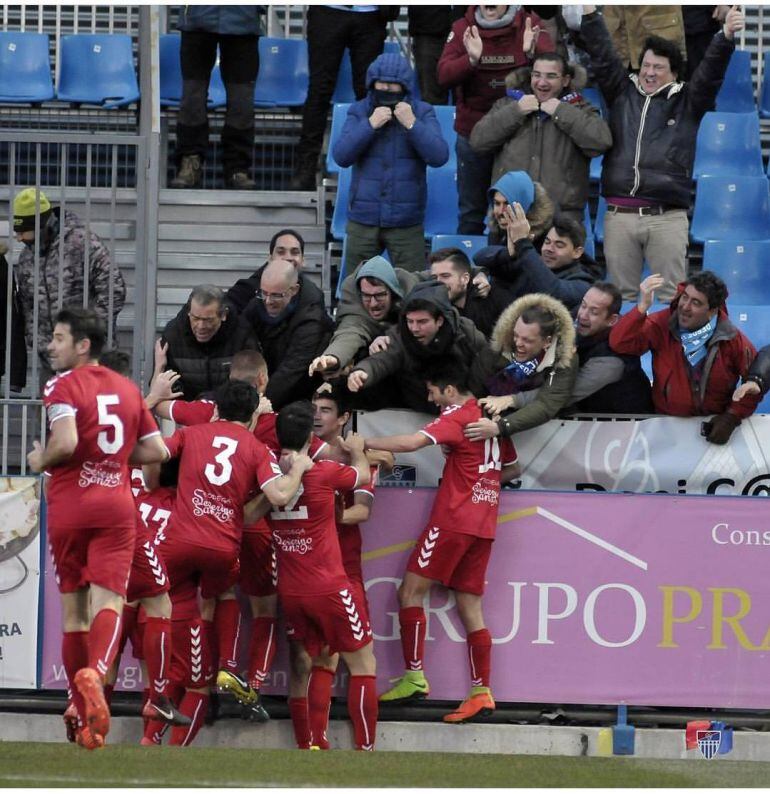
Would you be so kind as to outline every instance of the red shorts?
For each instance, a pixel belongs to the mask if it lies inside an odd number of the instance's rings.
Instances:
[[[130,522],[102,528],[57,529],[54,524],[48,526],[48,539],[53,561],[57,584],[61,593],[72,593],[91,584],[97,585],[125,597],[135,544],[136,526],[134,520]]]
[[[169,674],[170,680],[187,688],[197,689],[209,685],[213,680],[214,675],[209,650],[209,643],[204,622],[198,617],[185,620],[172,620],[172,656]]]
[[[330,653],[341,652],[353,652],[369,644],[372,640],[372,633],[369,624],[357,602],[351,588],[332,593],[319,595],[285,595],[280,597],[287,629],[287,635],[290,640],[300,640],[311,657],[319,656],[324,646],[328,646]]]
[[[263,532],[249,531],[244,531],[240,552],[240,576],[239,583],[241,591],[246,595],[258,597],[270,596],[276,594],[276,583],[277,577],[276,558],[271,535]]]
[[[170,587],[166,567],[158,548],[152,541],[150,533],[137,534],[137,542],[135,546],[128,585],[126,599],[130,602],[159,595],[169,591]]]
[[[191,582],[200,587],[201,595],[204,599],[214,598],[225,592],[238,581],[238,549],[225,549],[207,548],[191,544],[174,537],[168,537],[161,545],[162,555],[166,565],[172,593],[179,588],[188,589]]]
[[[366,591],[359,565],[359,571],[346,571],[354,599],[359,611],[360,616],[367,626],[369,625],[369,617],[368,600],[366,595]]]
[[[493,542],[493,538],[482,538],[472,535],[444,530],[437,527],[426,527],[410,557],[407,566],[407,571],[438,582],[457,591],[478,595],[482,595],[485,588],[485,576]]]

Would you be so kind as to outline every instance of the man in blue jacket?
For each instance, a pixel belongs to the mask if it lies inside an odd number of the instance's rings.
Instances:
[[[369,259],[387,249],[393,266],[412,271],[424,270],[425,265],[424,218],[427,193],[425,166],[440,167],[448,161],[449,152],[432,106],[413,97],[415,74],[404,57],[394,53],[384,53],[374,60],[367,71],[368,95],[350,106],[341,135],[332,152],[341,167],[354,166],[348,210],[346,257],[346,272],[351,273],[361,261]]]

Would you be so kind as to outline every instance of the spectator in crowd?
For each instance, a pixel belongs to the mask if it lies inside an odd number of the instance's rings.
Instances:
[[[686,69],[684,77],[687,82],[691,79],[697,67],[703,58],[713,37],[724,23],[730,5],[724,5],[709,6],[705,5],[681,5],[681,11],[683,19],[686,49]]]
[[[684,21],[682,7],[678,5],[622,5],[604,4],[603,9],[606,26],[610,34],[613,46],[623,66],[627,71],[639,69],[644,55],[643,47],[648,36],[656,36],[672,42],[680,52],[682,58],[686,57]]]
[[[24,333],[24,317],[15,275],[11,274],[10,290],[12,294],[8,295],[9,283],[8,276],[9,264],[5,256],[7,249],[6,245],[0,241],[0,306],[5,307],[4,313],[0,317],[0,375],[6,375],[6,353],[10,348],[10,365],[8,382],[11,391],[22,391],[26,383],[27,355]],[[10,327],[8,323],[8,312],[10,312]]]
[[[584,295],[577,313],[576,332],[579,369],[567,408],[569,412],[601,414],[645,414],[654,413],[650,382],[642,369],[639,356],[617,354],[609,347],[609,333],[620,317],[622,300],[618,287],[608,282],[596,282]],[[539,393],[537,389],[518,393],[517,404],[523,406],[535,399]]]
[[[741,386],[736,389],[733,395],[733,400],[737,402],[741,401],[745,396],[752,395],[759,395],[763,398],[770,387],[770,345],[766,345],[759,350],[749,369],[748,375]]]
[[[607,151],[613,142],[609,127],[597,110],[577,92],[587,83],[583,67],[567,63],[561,55],[554,52],[538,55],[532,67],[521,67],[506,77],[507,95],[496,102],[491,109],[474,127],[470,137],[470,144],[476,152],[494,154],[492,180],[497,180],[509,171],[526,171],[532,179],[541,183],[563,214],[582,222],[585,205],[588,197],[590,159]]]
[[[329,376],[335,376],[350,365],[368,356],[370,344],[378,337],[386,334],[389,327],[398,321],[402,299],[417,283],[417,275],[401,269],[396,269],[381,256],[376,256],[363,263],[343,281],[341,297],[336,314],[336,326],[332,337],[323,353],[312,361],[309,370],[310,376],[319,371]]]
[[[647,37],[641,49],[641,71],[629,76],[619,56],[614,50],[603,18],[592,6],[584,5],[581,33],[596,67],[597,79],[609,107],[613,146],[603,161],[602,194],[607,200],[604,247],[609,279],[619,286],[625,300],[635,299],[645,258],[652,272],[659,272],[665,277],[660,300],[672,300],[677,283],[685,278],[688,237],[687,209],[690,204],[692,185],[692,167],[698,126],[703,115],[712,108],[734,48],[734,34],[745,26],[743,14],[735,6],[728,12],[723,30],[714,37],[707,52],[689,83],[679,82],[683,69],[682,53],[676,44],[656,36]]]
[[[466,426],[466,436],[472,440],[481,440],[498,436],[504,438],[540,425],[556,417],[569,402],[579,368],[578,359],[574,349],[575,333],[572,318],[564,305],[549,295],[535,293],[518,298],[501,316],[494,330],[492,344],[508,363],[486,380],[487,396],[479,401],[494,418],[482,418]],[[520,399],[523,393],[538,388],[537,397],[525,405]]]
[[[228,380],[230,366],[234,354],[243,349],[259,349],[259,342],[253,330],[248,323],[229,311],[224,301],[224,293],[220,288],[212,285],[200,285],[193,289],[187,302],[175,318],[168,322],[155,353],[166,357],[166,367],[179,373],[181,377],[175,388],[182,393],[185,400],[193,400],[203,393],[211,392]],[[163,370],[163,361],[155,361],[155,371]]]
[[[398,324],[389,330],[389,343],[387,347],[357,363],[348,377],[348,387],[351,392],[365,391],[364,406],[406,408],[427,413],[435,413],[435,406],[428,401],[423,373],[427,363],[452,354],[469,364],[470,387],[474,394],[482,393],[486,379],[500,363],[500,358],[493,352],[482,333],[467,318],[461,317],[449,300],[446,287],[434,280],[419,283],[405,298]]]
[[[582,224],[565,217],[556,217],[543,242],[540,255],[533,245],[529,222],[521,205],[516,203],[505,208],[505,228],[507,236],[507,247],[489,246],[480,250],[474,258],[477,265],[488,269],[495,283],[498,279],[504,281],[514,298],[535,292],[546,293],[560,300],[571,311],[576,310],[589,287],[597,280],[600,269],[593,259],[584,252],[585,230]]]
[[[472,149],[469,139],[475,125],[497,100],[505,96],[505,76],[514,68],[525,65],[536,53],[552,51],[553,45],[549,36],[540,30],[540,17],[518,6],[469,6],[464,17],[453,24],[438,65],[438,80],[441,87],[454,89],[457,110],[455,119],[459,213],[457,234],[482,234],[487,205],[486,194],[492,179],[493,155],[479,154]]]
[[[292,261],[273,259],[264,269],[261,275],[259,294],[250,302],[243,314],[244,319],[254,331],[262,346],[262,350],[268,366],[269,380],[265,393],[276,411],[294,400],[309,398],[320,383],[320,379],[310,377],[308,373],[311,361],[324,350],[332,332],[333,324],[325,310],[323,302],[306,288],[307,281],[301,281]]]
[[[622,317],[610,332],[610,346],[616,353],[641,356],[648,350],[652,351],[653,380],[652,395],[656,412],[673,416],[713,416],[703,427],[703,435],[710,443],[725,444],[741,421],[755,411],[760,397],[751,393],[736,403],[731,399],[740,378],[746,379],[756,354],[753,344],[730,322],[725,305],[728,293],[725,283],[711,271],[700,271],[680,284],[670,307],[647,316],[647,311],[653,303],[654,293],[664,285],[664,278],[659,274],[650,275],[640,284],[638,305]]]
[[[432,106],[414,98],[414,73],[405,58],[395,53],[386,53],[376,58],[367,71],[368,96],[350,106],[343,129],[334,147],[334,157],[341,167],[353,166],[346,232],[346,271],[351,272],[361,261],[371,258],[386,248],[394,265],[409,270],[422,270],[425,262],[424,219],[427,194],[426,165],[438,167],[447,163],[449,152]]]
[[[442,53],[446,39],[457,16],[458,7],[431,5],[408,5],[408,33],[411,40],[421,100],[433,105],[446,105],[448,97],[446,88],[439,85],[436,72],[439,59]]]
[[[27,347],[32,350],[36,339],[40,366],[40,382],[45,383],[52,374],[47,346],[52,339],[55,313],[62,307],[87,304],[110,327],[114,339],[116,317],[124,305],[126,289],[122,274],[112,260],[108,249],[96,234],[88,228],[74,212],[53,206],[41,189],[27,188],[17,193],[13,203],[13,226],[16,239],[25,246],[18,258],[16,273],[20,303],[24,318]],[[40,238],[36,238],[35,224],[38,210]],[[35,304],[38,309],[37,318],[34,313]],[[88,294],[84,296],[86,282]],[[36,265],[36,253],[40,264]]]
[[[226,186],[233,189],[253,189],[256,182],[249,176],[254,138],[254,90],[259,67],[258,41],[262,5],[186,5],[181,8],[178,27],[181,31],[180,57],[183,88],[177,123],[177,175],[171,182],[172,188],[195,188],[201,184],[201,172],[208,146],[207,96],[210,78],[219,51],[222,78],[226,92],[226,114],[221,136],[224,174]]]
[[[275,233],[269,242],[269,254],[268,261],[261,266],[248,278],[238,280],[226,293],[225,300],[230,309],[238,313],[242,313],[251,300],[259,293],[261,276],[267,264],[276,260],[287,261],[291,262],[297,271],[303,290],[313,296],[314,300],[324,303],[323,293],[312,280],[303,271],[305,263],[304,255],[305,249],[305,241],[299,232],[293,229],[282,229]]]
[[[543,186],[537,182],[533,182],[530,176],[524,171],[514,171],[503,174],[487,191],[490,208],[488,218],[488,242],[490,246],[507,246],[507,234],[505,228],[507,221],[507,208],[514,203],[520,204],[525,211],[535,246],[539,249],[548,230],[552,224],[554,213],[554,205]]]
[[[429,256],[430,274],[446,286],[450,301],[462,317],[470,319],[486,338],[490,338],[495,324],[501,313],[513,300],[515,296],[502,279],[494,279],[490,285],[489,291],[483,295],[473,280],[472,265],[466,254],[458,248],[444,248],[432,252]]]
[[[399,6],[330,6],[318,5],[308,7],[306,36],[308,44],[309,70],[309,84],[307,98],[303,109],[301,134],[297,150],[297,164],[290,185],[291,190],[315,190],[319,156],[322,148],[330,102],[334,93],[340,67],[345,49],[349,50],[352,72],[353,90],[358,101],[366,96],[368,84],[365,78],[369,66],[383,50],[387,22],[398,18]]]

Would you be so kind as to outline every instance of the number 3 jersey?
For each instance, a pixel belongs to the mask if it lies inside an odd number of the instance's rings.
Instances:
[[[475,399],[470,399],[461,406],[455,405],[445,408],[439,417],[427,425],[420,431],[435,444],[446,446],[450,448],[429,520],[429,525],[456,532],[494,539],[496,527],[502,467],[515,463],[517,456],[512,442],[507,438],[501,440],[494,438],[483,441],[469,441],[464,434],[465,426],[482,418],[483,412]]]
[[[357,486],[358,472],[354,467],[326,460],[317,463],[303,475],[302,483],[296,497],[283,508],[274,508],[267,516],[277,556],[278,588],[280,595],[318,595],[332,593],[348,587],[348,579],[343,566],[335,519],[335,491],[351,491]]]
[[[172,457],[181,457],[175,507],[166,532],[169,537],[176,536],[193,545],[226,550],[240,546],[243,523],[243,505],[269,482],[283,475],[274,454],[246,428],[232,422],[220,420],[214,422],[180,428],[164,441]]]
[[[102,366],[87,365],[58,374],[47,382],[42,395],[50,427],[63,417],[75,417],[78,439],[74,453],[65,463],[51,468],[46,497],[52,512],[49,520],[59,528],[100,527],[114,526],[119,523],[133,523],[135,511],[131,487],[128,460],[136,442],[160,433],[137,387],[130,380]]]

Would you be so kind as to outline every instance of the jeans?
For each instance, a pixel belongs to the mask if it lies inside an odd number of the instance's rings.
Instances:
[[[489,206],[487,192],[491,185],[491,178],[494,154],[478,154],[471,148],[468,139],[458,134],[456,141],[457,169],[457,183],[459,207],[457,234],[466,235],[480,235],[484,233],[485,220]]]

